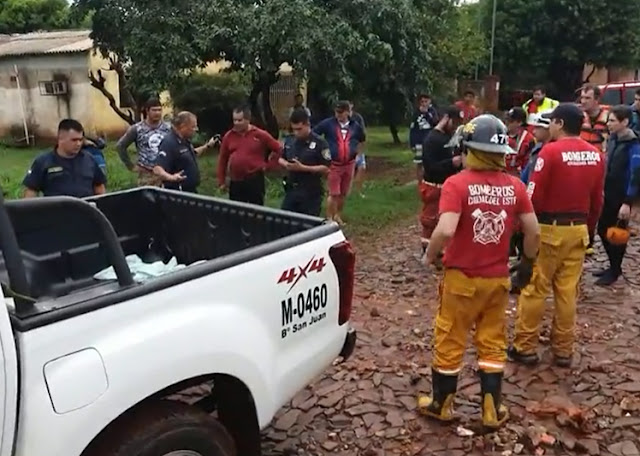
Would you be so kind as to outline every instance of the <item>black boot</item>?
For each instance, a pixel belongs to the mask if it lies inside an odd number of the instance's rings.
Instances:
[[[480,370],[479,372],[481,383],[481,392],[482,422],[485,427],[491,429],[497,429],[508,419],[509,415],[507,407],[502,404],[501,394],[503,374],[502,372],[494,373],[490,373]]]
[[[533,366],[539,363],[539,358],[537,354],[525,354],[521,353],[514,347],[509,347],[507,351],[508,358],[512,361],[522,365]]]
[[[457,386],[458,375],[445,375],[438,372],[432,368],[432,396],[418,396],[418,411],[423,415],[440,421],[447,422],[454,420],[453,404]]]
[[[618,279],[620,277],[621,273],[614,270],[610,269],[601,276],[595,281],[595,285],[600,286],[610,286],[614,284]]]
[[[599,278],[609,273],[610,269],[611,268],[606,268],[608,269],[604,269],[598,270],[592,273],[593,276],[597,278]]]

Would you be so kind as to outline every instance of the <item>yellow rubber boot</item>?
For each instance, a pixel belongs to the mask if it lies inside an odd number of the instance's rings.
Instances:
[[[457,389],[457,385],[458,375],[444,375],[432,369],[432,396],[418,396],[418,410],[420,414],[440,421],[447,422],[451,421],[455,419],[453,406],[455,394]]]
[[[479,371],[481,381],[482,415],[483,426],[490,429],[496,429],[500,427],[506,422],[509,417],[509,413],[507,407],[502,404],[501,392],[503,372],[493,373],[488,373],[483,370]]]

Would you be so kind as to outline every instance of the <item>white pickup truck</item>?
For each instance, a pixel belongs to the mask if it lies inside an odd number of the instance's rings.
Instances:
[[[312,217],[195,195],[150,188],[140,188],[84,200],[62,197],[0,202],[0,279],[5,306],[0,306],[0,456],[260,456],[260,433],[281,407],[340,356],[347,359],[355,348],[356,334],[349,325],[352,304],[355,254],[336,224]],[[185,267],[145,281],[136,280],[126,257],[136,254],[145,261],[174,258]],[[210,393],[193,401],[172,401],[178,392],[204,383]],[[115,272],[113,279],[97,280],[95,275],[111,266]]]

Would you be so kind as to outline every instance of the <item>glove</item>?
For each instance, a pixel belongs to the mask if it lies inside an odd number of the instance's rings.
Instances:
[[[530,282],[533,275],[533,271],[534,259],[527,258],[523,255],[521,259],[517,265],[513,268],[515,271],[511,279],[512,287],[519,289],[525,288]]]

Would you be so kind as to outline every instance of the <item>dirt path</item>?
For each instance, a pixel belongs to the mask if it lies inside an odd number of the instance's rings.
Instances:
[[[442,426],[425,420],[414,412],[416,393],[430,391],[429,369],[432,320],[436,305],[436,276],[424,270],[415,258],[417,227],[406,223],[370,243],[358,243],[357,290],[353,323],[360,333],[355,355],[345,364],[334,367],[294,399],[291,405],[278,414],[271,429],[265,435],[264,454],[268,456],[295,455],[449,455],[564,455],[577,453],[624,456],[640,455],[640,319],[640,289],[630,287],[623,282],[608,290],[594,287],[590,272],[602,266],[604,255],[600,250],[587,265],[579,307],[577,351],[572,369],[562,369],[550,366],[547,352],[549,313],[546,319],[540,346],[545,349],[542,363],[534,369],[509,364],[503,391],[512,417],[505,429],[491,435],[460,436],[474,430],[479,418],[479,386],[471,350],[467,353],[466,366],[460,378],[456,409],[463,417],[459,425]],[[640,238],[634,238],[626,268],[627,277],[640,281]],[[515,315],[513,299],[509,316]]]

